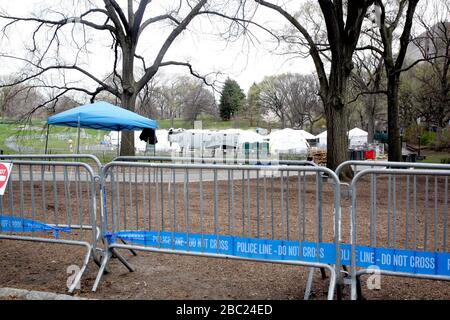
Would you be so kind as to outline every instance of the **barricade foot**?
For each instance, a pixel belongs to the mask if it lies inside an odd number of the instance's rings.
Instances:
[[[309,300],[310,295],[311,291],[313,278],[314,274],[314,268],[310,268],[309,270],[308,277],[305,290],[304,296],[304,300]]]
[[[135,256],[137,256],[137,252],[135,250],[131,249],[128,250]],[[122,239],[120,239],[123,244],[127,244],[127,242]]]
[[[86,255],[84,261],[84,262],[80,270],[74,280],[68,291],[71,295],[78,286],[79,289],[81,278],[85,271],[89,262],[92,250],[93,249],[89,246],[88,246]]]
[[[111,249],[112,254],[119,259],[119,261],[130,271],[128,272],[133,272],[135,271],[133,267],[126,261],[126,259],[113,248],[114,249]]]
[[[104,273],[105,273],[107,265],[110,259],[111,255],[110,251],[108,250],[107,250],[100,267],[95,281],[92,290],[92,292],[96,292],[98,286]]]

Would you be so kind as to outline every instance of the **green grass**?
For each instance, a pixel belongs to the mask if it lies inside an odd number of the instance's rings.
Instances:
[[[443,159],[450,159],[450,153],[446,152],[428,152],[420,154],[426,156],[426,158],[419,162],[428,163],[436,163],[440,164]]]
[[[46,131],[45,122],[41,121],[34,121],[28,128],[18,123],[7,121],[3,121],[0,125],[0,149],[6,154],[17,153],[17,151],[10,149],[6,144],[6,139],[10,137],[15,137],[15,143],[22,147],[32,147],[35,149],[34,153],[44,153],[45,149],[45,138],[38,138],[30,139],[30,136],[35,136],[46,135]],[[73,128],[57,126],[51,126],[48,144],[49,153],[69,153],[69,146],[68,139],[72,139],[74,148],[76,147],[77,133],[77,129]],[[83,129],[88,137],[80,139],[80,145],[90,145],[99,143],[107,132],[105,131],[89,129]],[[55,134],[67,134],[68,138],[64,140],[59,140],[55,138]]]

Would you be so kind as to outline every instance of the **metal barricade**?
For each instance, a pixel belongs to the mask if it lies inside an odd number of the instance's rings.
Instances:
[[[245,260],[306,266],[312,268],[324,268],[330,272],[328,299],[333,298],[336,285],[339,281],[336,271],[340,266],[340,255],[336,254],[340,244],[339,180],[332,170],[323,167],[303,166],[221,165],[124,162],[114,161],[103,167],[101,230],[107,246],[93,290],[97,289],[105,268],[112,256],[116,256],[131,272],[134,268],[121,256],[117,249],[141,250],[197,256]],[[305,293],[307,298],[312,281],[311,271]],[[329,177],[326,183],[323,179],[323,173]]]
[[[12,172],[5,191],[4,195],[0,197],[0,239],[39,242],[84,247],[86,251],[80,269],[68,289],[71,294],[78,286],[92,254],[95,261],[96,244],[100,234],[96,224],[97,199],[96,194],[96,175],[89,165],[78,162],[38,161],[16,160],[11,156],[6,162],[12,163]]]
[[[442,170],[449,166],[426,164],[389,163],[388,167],[413,167],[414,169],[366,169],[357,173],[350,184],[351,195],[350,216],[350,248],[343,245],[343,250],[350,251],[350,259],[344,259],[340,262],[344,265],[350,262],[351,268],[351,298],[355,299],[362,296],[359,278],[364,274],[376,272],[384,275],[441,280],[450,280],[450,254],[448,250],[448,240],[449,182],[450,170]],[[420,167],[428,170],[416,169]]]

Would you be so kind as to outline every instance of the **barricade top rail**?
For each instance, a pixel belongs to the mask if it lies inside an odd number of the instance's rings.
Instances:
[[[95,156],[91,154],[51,154],[53,155],[47,154],[16,154],[8,155],[2,154],[0,157],[1,160],[6,159],[62,159],[89,159],[95,162],[95,163],[100,171],[102,167],[102,164],[99,159]]]
[[[450,176],[450,170],[434,170],[430,171],[428,170],[424,170],[394,169],[381,169],[369,168],[371,169],[366,169],[359,172],[355,175],[352,181],[351,187],[355,187],[357,183],[360,178],[366,175],[373,174],[379,174],[400,175],[419,175],[442,176]]]
[[[146,167],[155,168],[178,169],[195,169],[218,170],[234,170],[257,171],[278,171],[276,170],[291,171],[316,172],[322,172],[328,174],[335,182],[339,184],[338,176],[331,170],[325,167],[317,166],[306,166],[294,165],[290,166],[286,165],[269,166],[259,165],[247,165],[244,167],[240,165],[224,165],[198,164],[194,163],[190,164],[170,163],[142,163],[122,161],[114,161],[105,165],[103,168],[104,173],[108,172],[109,168],[116,166],[131,167]]]
[[[113,159],[112,162],[119,161],[150,161],[169,162],[173,162],[178,161],[182,162],[186,161],[200,163],[220,163],[224,164],[229,163],[235,164],[249,162],[250,164],[257,163],[265,164],[269,164],[276,163],[274,164],[293,165],[306,165],[313,166],[317,167],[318,165],[312,161],[300,160],[289,160],[267,159],[247,158],[249,159],[241,158],[228,157],[220,158],[222,157],[214,158],[190,157],[180,157],[158,156],[120,156]]]
[[[403,168],[407,167],[408,168],[427,169],[440,170],[438,169],[450,170],[450,165],[440,164],[423,163],[407,162],[400,162],[378,161],[369,161],[353,160],[349,160],[351,161],[346,161],[342,163],[336,168],[335,172],[339,176],[342,170],[347,166],[353,165],[358,166],[381,167],[399,168]]]
[[[38,165],[49,166],[47,165],[56,166],[60,166],[67,167],[72,166],[77,166],[85,168],[87,171],[91,176],[93,178],[97,177],[96,173],[94,171],[90,165],[82,162],[76,162],[54,161],[50,161],[20,160],[16,160],[12,158],[9,158],[10,161],[15,164],[28,165]]]

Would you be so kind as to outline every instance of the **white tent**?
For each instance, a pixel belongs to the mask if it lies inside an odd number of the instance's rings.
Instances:
[[[304,137],[306,139],[314,139],[317,137],[312,134],[304,130],[298,130]]]
[[[319,139],[318,146],[319,147],[326,147],[327,145],[327,132],[326,130],[324,131],[315,137]]]
[[[264,136],[263,136],[252,130],[232,129],[225,129],[227,130],[223,130],[219,131],[220,133],[225,134],[228,136],[233,135],[237,135],[237,139],[238,147],[242,147],[243,144],[247,142],[249,143],[260,142],[264,142]]]
[[[270,148],[271,152],[278,152],[301,153],[306,153],[309,147],[309,145],[304,136],[299,130],[295,130],[288,128],[280,130],[274,131],[265,138],[268,139],[270,144]]]
[[[349,141],[349,145],[350,147],[359,146],[366,144],[368,140],[368,132],[367,132],[356,127],[354,128],[348,132]]]

